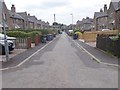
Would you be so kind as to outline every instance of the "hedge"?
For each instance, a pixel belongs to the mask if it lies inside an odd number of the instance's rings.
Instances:
[[[10,31],[6,33],[8,34],[7,35],[12,37],[21,38],[31,37],[31,38],[35,37],[36,34],[42,35],[43,34],[39,31],[40,32],[36,31],[28,32],[29,33],[22,31]]]

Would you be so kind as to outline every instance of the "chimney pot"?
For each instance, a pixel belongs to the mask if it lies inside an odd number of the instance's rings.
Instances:
[[[11,10],[12,12],[16,12],[16,9],[14,4],[12,4]]]
[[[107,12],[107,5],[105,3],[104,8],[104,12],[108,13]]]

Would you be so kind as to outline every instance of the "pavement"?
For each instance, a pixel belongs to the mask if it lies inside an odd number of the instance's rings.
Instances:
[[[27,50],[25,49],[14,49],[14,50],[10,52],[9,57],[10,58],[12,58],[21,53],[25,52]],[[0,61],[6,61],[6,55],[0,55],[0,59],[1,57]]]
[[[110,53],[109,55],[108,53],[101,50],[97,48],[96,47],[96,42],[88,42],[86,43],[80,40],[78,41],[77,41],[81,46],[93,55],[101,61],[101,62],[110,64],[114,64],[118,65],[118,58],[114,56],[113,57]]]
[[[70,38],[65,34],[62,34],[62,35],[53,40],[53,41],[43,48],[41,50],[39,45],[36,49],[37,49],[37,53],[36,51],[31,52],[34,53],[32,56],[28,55],[30,58],[27,59],[20,67],[7,69],[2,71],[2,87],[5,88],[118,88],[118,68],[109,66],[95,62],[90,55],[87,54],[84,50],[79,48],[77,44]],[[79,43],[87,48],[89,47],[84,44],[85,43],[80,42]],[[26,56],[24,53],[23,57]]]

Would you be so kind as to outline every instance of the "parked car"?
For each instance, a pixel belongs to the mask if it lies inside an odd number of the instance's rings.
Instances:
[[[73,37],[74,40],[78,39],[78,34],[74,34]]]
[[[53,40],[53,35],[51,34],[47,34],[47,41],[49,41]]]
[[[42,43],[46,43],[47,41],[47,36],[46,35],[42,35],[41,37],[41,41]]]
[[[6,36],[7,39],[9,52],[13,51],[15,47],[15,45],[14,41],[11,41],[16,39],[17,38],[11,37]],[[4,34],[1,34],[0,32],[0,46],[1,50],[0,48],[0,54],[5,54],[5,43]]]

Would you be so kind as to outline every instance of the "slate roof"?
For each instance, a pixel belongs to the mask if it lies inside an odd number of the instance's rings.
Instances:
[[[29,20],[33,22],[36,22],[37,24],[37,18],[34,16],[29,16]]]
[[[35,22],[29,18],[31,17],[28,17],[28,21],[31,22]]]
[[[24,12],[20,12],[22,13],[16,13],[19,14],[25,21],[27,16],[26,14],[28,13]]]
[[[118,2],[112,2],[113,6],[115,10],[118,9]]]
[[[115,0],[111,1],[111,3],[113,6],[114,10],[118,10],[120,7],[120,0]]]
[[[90,23],[90,25],[93,21],[93,19],[83,19],[82,22],[85,23]]]
[[[14,13],[9,10],[8,11],[10,15],[10,17],[18,19],[20,19],[24,20],[24,18],[18,14],[16,13]]]
[[[37,23],[40,24],[43,22],[41,20],[37,20]]]
[[[106,17],[108,16],[108,14],[104,12],[95,12],[94,16],[96,17],[94,18]]]
[[[77,23],[77,24],[81,25],[79,24],[83,24],[83,22],[78,20]]]

